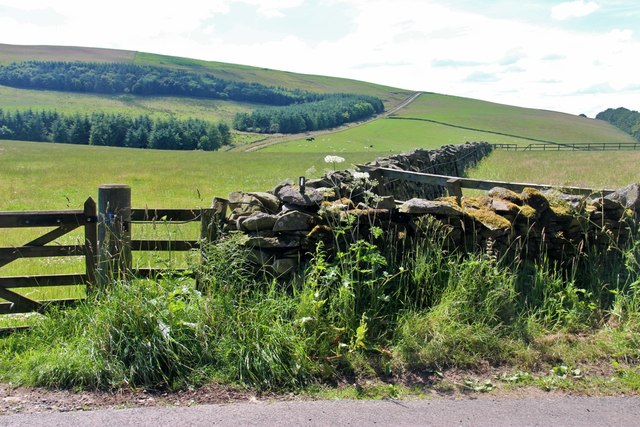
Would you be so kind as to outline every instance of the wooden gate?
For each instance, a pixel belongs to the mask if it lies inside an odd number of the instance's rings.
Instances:
[[[41,312],[51,305],[68,305],[78,301],[78,299],[65,299],[36,301],[14,290],[16,289],[78,285],[94,286],[101,289],[111,285],[114,278],[139,277],[153,277],[166,272],[181,272],[177,268],[133,268],[131,262],[131,251],[180,251],[203,250],[202,244],[216,240],[219,227],[223,223],[228,201],[215,197],[211,208],[183,209],[131,209],[130,187],[124,185],[102,185],[98,190],[99,210],[93,198],[87,198],[83,210],[0,212],[0,229],[21,228],[56,228],[21,246],[0,247],[0,300],[0,314]],[[7,277],[2,275],[2,267],[21,258],[65,257],[80,256],[85,258],[85,272],[80,274],[57,274]],[[170,223],[200,221],[200,240],[131,240],[131,224],[164,222]],[[80,227],[84,227],[84,243],[75,245],[60,245],[51,243]]]
[[[0,268],[20,258],[84,256],[85,260],[86,270],[84,274],[68,274],[0,277],[0,297],[8,302],[0,302],[0,314],[32,312],[41,312],[51,305],[65,305],[78,300],[63,300],[35,301],[12,290],[18,288],[32,287],[59,286],[96,283],[97,231],[97,214],[96,203],[92,198],[88,198],[84,204],[84,210],[47,211],[0,212],[0,229],[14,228],[57,227],[43,235],[19,247],[0,247]],[[78,228],[84,226],[84,245],[46,245]]]

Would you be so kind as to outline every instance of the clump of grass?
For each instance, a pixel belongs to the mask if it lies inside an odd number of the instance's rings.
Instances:
[[[457,261],[449,264],[448,280],[442,284],[441,296],[428,311],[410,311],[399,317],[396,340],[396,349],[400,361],[404,364],[415,367],[419,366],[440,369],[448,367],[471,367],[481,362],[502,363],[508,360],[515,344],[506,338],[510,334],[509,326],[514,323],[517,294],[515,290],[515,276],[507,270],[498,268],[491,259],[481,256],[466,258],[458,257]]]
[[[66,311],[51,309],[47,316],[42,318],[27,332],[19,332],[0,340],[0,372],[3,380],[10,380],[15,383],[42,386],[54,388],[92,389],[109,387],[109,379],[113,373],[100,353],[95,351],[91,341],[85,334],[87,316],[92,312],[88,306],[80,305],[79,307]]]
[[[25,351],[14,351],[16,368],[19,380],[28,384],[57,387],[90,388],[112,388],[128,384],[139,385],[152,389],[168,387],[175,388],[184,386],[210,356],[207,347],[211,324],[210,316],[201,296],[192,288],[175,281],[157,281],[135,280],[120,284],[111,288],[108,295],[100,295],[76,308],[50,314],[32,328],[31,332],[11,338]]]
[[[254,294],[236,305],[220,304],[219,308],[227,319],[222,325],[215,353],[220,371],[228,380],[245,384],[261,389],[291,389],[308,383],[314,375],[314,363],[309,357],[304,335],[300,333],[299,326],[291,319],[294,308],[293,299],[272,288],[265,294]]]

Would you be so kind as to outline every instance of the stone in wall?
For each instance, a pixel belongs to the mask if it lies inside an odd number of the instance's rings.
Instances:
[[[292,210],[287,212],[282,215],[278,216],[276,221],[272,228],[274,232],[284,232],[310,230],[318,222],[317,217],[304,212]]]
[[[398,209],[399,212],[413,215],[430,214],[436,216],[445,216],[450,217],[463,215],[462,209],[450,201],[436,201],[414,198],[402,204]]]
[[[278,219],[277,215],[268,214],[264,212],[255,212],[250,215],[251,216],[245,217],[241,224],[241,229],[248,231],[257,231],[272,230]]]
[[[503,253],[510,251],[533,259],[544,252],[552,259],[559,260],[583,250],[590,245],[606,247],[623,243],[630,234],[634,216],[631,210],[609,199],[583,199],[582,203],[572,204],[555,194],[551,198],[536,190],[528,188],[519,194],[502,188],[495,188],[490,191],[488,197],[463,197],[459,212],[448,216],[442,211],[435,210],[427,213],[450,227],[457,246],[493,247],[502,248]],[[455,198],[448,197],[435,201],[411,201],[412,205],[440,206],[437,202],[450,204],[455,202]],[[419,209],[412,210],[402,206],[400,212],[409,213],[417,219],[424,215]]]
[[[634,211],[636,215],[640,215],[640,183],[636,183],[620,189],[613,193],[605,197],[605,199],[611,200],[625,207]]]
[[[276,193],[279,200],[284,204],[292,205],[305,208],[319,206],[324,199],[323,193],[313,188],[306,188],[303,193],[298,186],[286,185],[286,186],[280,187]]]

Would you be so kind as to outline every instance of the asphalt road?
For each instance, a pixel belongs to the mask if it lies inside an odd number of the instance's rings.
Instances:
[[[581,426],[640,426],[640,398],[587,398],[579,397],[544,398],[502,399],[452,400],[439,399],[412,401],[317,401],[255,402],[187,407],[161,407],[102,410],[79,412],[20,414],[0,416],[1,426],[168,426],[317,426],[430,426]]]

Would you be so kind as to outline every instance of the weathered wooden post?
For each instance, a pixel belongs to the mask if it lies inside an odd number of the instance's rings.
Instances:
[[[385,196],[392,195],[386,189],[385,184],[385,180],[383,171],[379,169],[373,168],[362,168],[364,171],[369,173],[369,179],[372,181],[378,182],[374,190],[378,196]]]
[[[451,178],[447,180],[446,186],[449,196],[455,196],[458,206],[463,206],[461,201],[462,197],[462,193],[461,182],[459,178]]]
[[[219,236],[219,231],[225,223],[226,213],[228,206],[228,200],[216,197],[213,200],[211,209],[201,209],[201,224],[200,237],[203,244],[210,243],[216,240]]]
[[[98,265],[97,278],[99,288],[104,289],[115,281],[124,280],[132,265],[131,248],[131,189],[128,185],[114,184],[108,184],[99,186],[98,195]]]
[[[211,208],[201,210],[200,248],[201,252],[201,262],[203,266],[206,261],[207,257],[206,251],[208,250],[207,245],[219,239],[220,231],[224,224],[228,207],[228,200],[216,197],[213,200]],[[202,278],[199,273],[196,278],[196,289],[202,289]]]
[[[97,286],[97,274],[98,254],[97,243],[98,239],[97,230],[97,209],[96,202],[90,197],[84,202],[84,229],[85,241],[84,245],[85,249],[85,261],[87,281],[88,286],[93,287]]]

